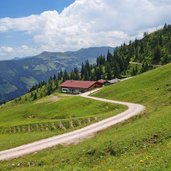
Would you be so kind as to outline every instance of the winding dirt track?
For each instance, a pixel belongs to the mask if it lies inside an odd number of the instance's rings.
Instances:
[[[142,105],[132,103],[109,100],[101,98],[92,97],[88,96],[90,93],[94,93],[100,89],[96,90],[93,90],[93,91],[82,94],[80,95],[83,97],[100,101],[117,104],[125,105],[129,108],[127,110],[119,114],[109,118],[103,120],[93,124],[80,129],[72,132],[66,133],[49,138],[48,138],[31,143],[7,150],[3,151],[0,152],[0,160],[8,160],[23,156],[24,155],[36,152],[45,149],[58,145],[66,145],[80,142],[87,138],[92,136],[96,133],[105,129],[111,127],[111,126],[124,121],[134,116],[142,113],[145,109],[146,108]]]

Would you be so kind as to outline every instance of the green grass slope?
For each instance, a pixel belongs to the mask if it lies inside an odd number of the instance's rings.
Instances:
[[[51,96],[32,102],[22,103],[24,104],[18,104],[11,102],[3,106],[0,106],[0,150],[1,150],[17,146],[26,143],[32,142],[36,140],[59,134],[73,130],[87,125],[95,122],[109,116],[114,115],[122,111],[127,108],[117,105],[109,104],[92,100],[77,96],[66,96],[60,95],[56,96],[52,95]]]
[[[97,94],[96,96],[100,97],[104,97],[110,99],[117,99],[117,100],[133,102],[143,104],[147,107],[147,112],[152,112],[160,110],[163,108],[168,108],[171,104],[171,63],[160,68],[154,70],[154,71],[143,73],[145,74],[140,75],[126,81],[124,81],[120,83],[109,87],[105,87],[102,91]]]
[[[80,170],[91,170],[98,171],[96,170],[129,171],[133,171],[137,170],[146,171],[167,171],[171,170],[171,114],[171,64],[165,66],[128,80],[109,87],[106,87],[95,96],[106,98],[139,103],[146,105],[146,110],[145,114],[113,127],[100,133],[95,137],[79,144],[66,147],[57,147],[34,154],[10,161],[11,162],[1,162],[0,165],[1,170],[48,170]]]

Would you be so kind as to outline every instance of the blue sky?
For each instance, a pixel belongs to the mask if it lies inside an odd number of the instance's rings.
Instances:
[[[114,47],[118,46],[122,43],[127,42],[136,38],[141,38],[144,32],[152,32],[160,28],[162,28],[165,23],[171,24],[171,0],[0,0],[0,60],[4,60],[11,59],[15,57],[22,57],[35,55],[40,53],[43,51],[64,51],[77,50],[81,48],[85,48],[95,46],[109,46]]]
[[[26,16],[34,14],[39,14],[43,12],[43,11],[52,10],[56,10],[59,12],[60,12],[66,7],[75,1],[73,0],[1,0],[0,3],[0,18],[9,17],[13,18]]]

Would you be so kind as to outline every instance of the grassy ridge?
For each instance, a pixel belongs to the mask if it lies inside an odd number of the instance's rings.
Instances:
[[[104,88],[103,91],[99,92],[96,96],[100,97],[104,97],[110,99],[114,99],[133,102],[143,104],[147,107],[148,111],[156,111],[171,105],[171,64],[169,64],[165,66],[154,70],[155,71],[147,72],[144,74],[134,77],[134,78],[113,86]]]
[[[135,170],[152,171],[171,170],[171,155],[170,151],[171,147],[171,104],[170,106],[171,98],[171,64],[165,66],[118,84],[105,88],[95,96],[106,98],[127,101],[144,104],[147,108],[145,114],[141,116],[132,119],[123,124],[117,125],[112,128],[100,133],[94,138],[86,141],[76,146],[75,145],[67,147],[58,147],[40,152],[36,154],[29,155],[19,159],[13,160],[10,162],[2,162],[0,166],[2,169],[25,170],[56,170],[54,169],[63,170],[111,170],[126,171]]]
[[[42,100],[34,102],[22,104],[12,104],[5,106],[0,109],[0,126],[8,126],[24,124],[29,123],[33,123],[37,122],[61,119],[80,117],[93,116],[97,114],[102,114],[104,113],[113,111],[113,109],[117,109],[117,106],[101,102],[100,103],[93,100],[86,99],[81,97],[75,97],[63,97],[58,100],[60,101],[53,102],[49,100]]]
[[[32,142],[36,140],[59,134],[83,127],[87,125],[98,121],[105,118],[123,111],[126,107],[110,104],[99,102],[81,97],[76,96],[72,97],[67,96],[67,97],[59,95],[58,97],[54,96],[50,96],[36,101],[22,104],[16,104],[11,102],[5,105],[0,107],[0,150],[1,150],[17,146],[26,143]]]

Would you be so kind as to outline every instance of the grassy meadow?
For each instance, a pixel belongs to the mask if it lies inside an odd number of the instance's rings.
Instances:
[[[102,89],[96,96],[105,98],[140,103],[146,106],[145,114],[131,119],[124,123],[116,125],[111,128],[104,131],[100,132],[93,138],[83,142],[78,145],[73,145],[66,147],[59,146],[20,158],[5,162],[0,162],[0,166],[1,170],[14,170],[27,171],[31,170],[40,171],[45,170],[84,171],[90,170],[97,171],[141,171],[170,171],[171,169],[171,112],[171,64],[165,66],[143,74],[123,82]]]
[[[65,96],[61,95],[55,96],[53,95],[48,97],[32,102],[17,104],[13,102],[8,103],[0,107],[0,150],[6,149],[37,140],[70,131],[90,124],[98,121],[105,118],[118,113],[126,109],[126,107],[96,101],[77,96]]]

